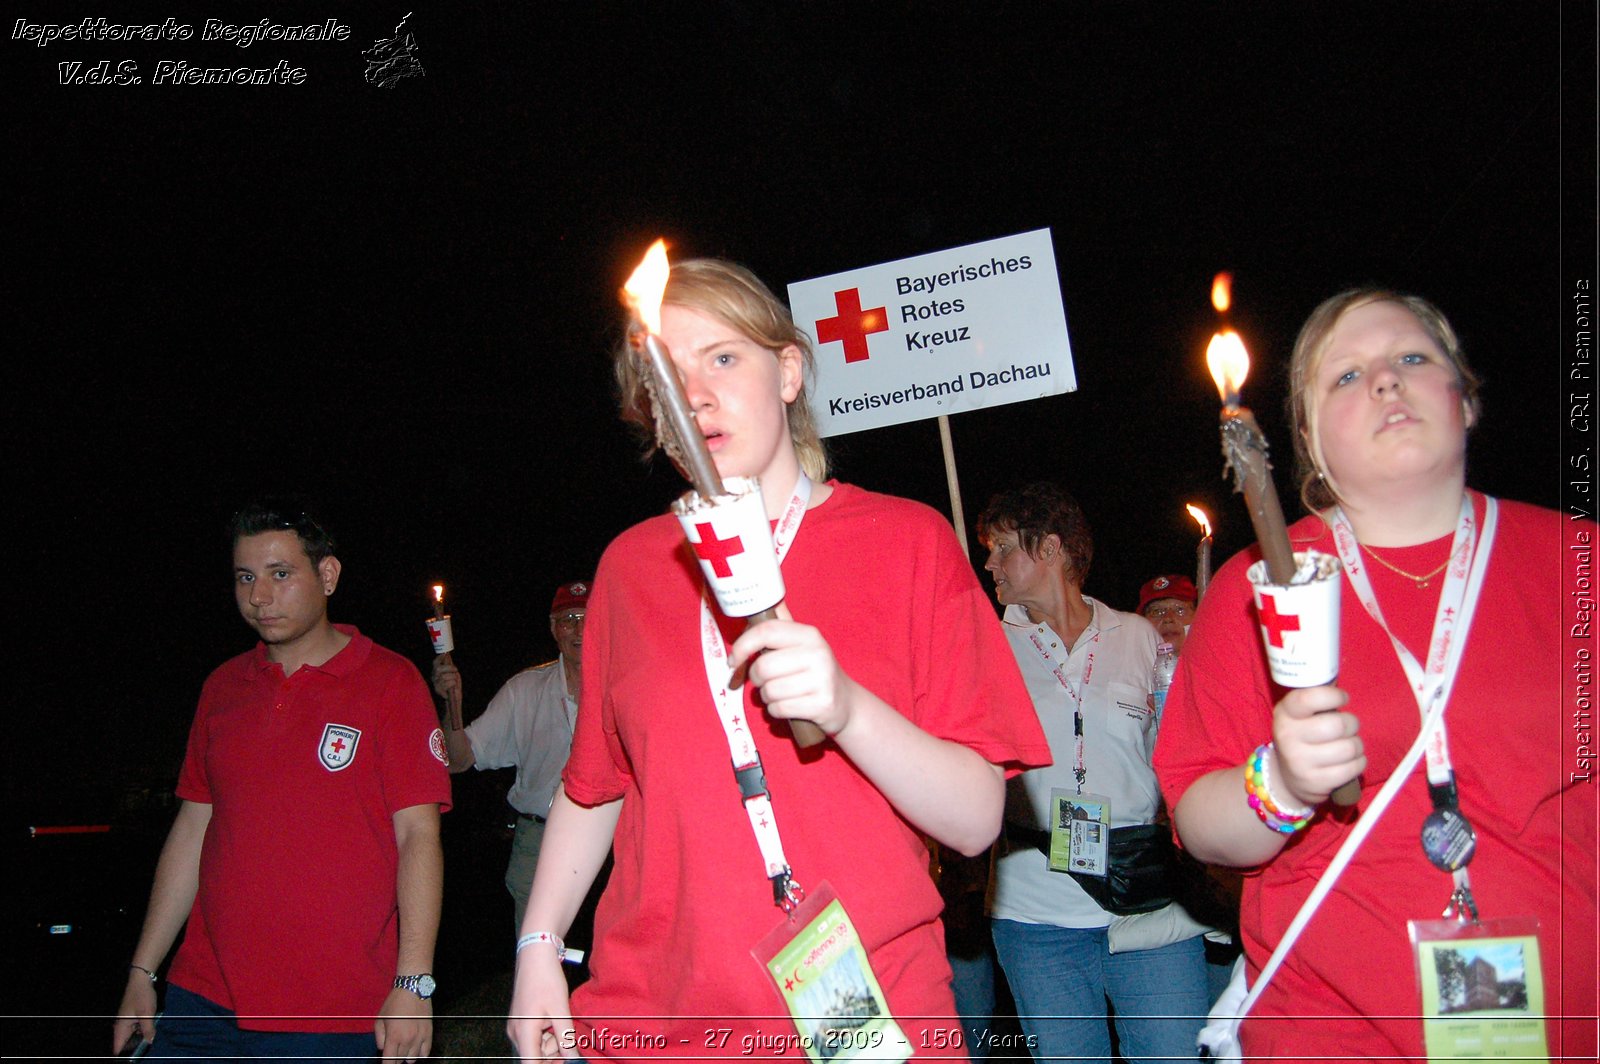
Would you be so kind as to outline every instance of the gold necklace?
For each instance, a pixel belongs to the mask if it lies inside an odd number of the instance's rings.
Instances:
[[[1362,544],[1362,548],[1366,551],[1368,555],[1385,567],[1394,572],[1413,581],[1418,590],[1428,588],[1431,580],[1439,575],[1448,566],[1450,559],[1448,555],[1443,562],[1429,573],[1420,575],[1409,572],[1394,565],[1379,555],[1369,546]]]

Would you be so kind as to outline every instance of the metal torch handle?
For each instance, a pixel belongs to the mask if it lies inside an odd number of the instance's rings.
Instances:
[[[790,719],[788,722],[792,737],[800,748],[809,748],[820,744],[827,739],[827,735],[813,722],[802,719]],[[778,619],[776,605],[753,615],[747,618],[747,628],[771,620]]]

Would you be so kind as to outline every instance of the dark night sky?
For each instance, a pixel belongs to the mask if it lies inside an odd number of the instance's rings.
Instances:
[[[7,803],[23,823],[108,814],[126,780],[170,785],[204,674],[252,641],[231,605],[221,524],[240,499],[263,488],[298,487],[320,498],[343,533],[345,574],[334,612],[426,666],[424,589],[446,581],[474,706],[518,666],[553,651],[543,621],[554,583],[589,573],[608,539],[682,490],[670,467],[643,465],[612,411],[606,351],[619,329],[614,292],[651,238],[665,234],[677,254],[721,254],[748,263],[781,294],[787,282],[1040,227],[1052,228],[1080,392],[956,417],[952,426],[969,517],[996,489],[1043,476],[1079,495],[1098,533],[1090,592],[1126,608],[1147,575],[1192,565],[1195,534],[1181,503],[1199,500],[1218,522],[1218,562],[1250,541],[1244,510],[1220,476],[1214,391],[1202,367],[1213,272],[1234,271],[1237,326],[1258,365],[1246,392],[1272,435],[1284,497],[1292,500],[1279,368],[1308,309],[1342,286],[1374,280],[1429,295],[1451,315],[1486,383],[1486,420],[1473,445],[1471,480],[1502,495],[1559,506],[1564,306],[1572,275],[1593,275],[1594,5],[1585,3],[910,3],[819,5],[729,0],[684,4],[426,5],[410,18],[426,74],[384,90],[365,83],[360,50],[391,31],[409,5],[139,5],[142,18],[320,20],[336,15],[354,29],[347,43],[6,43],[1,73],[11,106],[6,173],[8,510],[20,581],[11,582],[13,722],[27,753]],[[948,509],[934,424],[922,423],[838,439],[838,475]],[[300,86],[154,86],[162,58],[204,66],[303,66]],[[58,86],[57,62],[135,59],[146,82],[133,86]],[[13,13],[40,22],[114,13],[51,3]]]

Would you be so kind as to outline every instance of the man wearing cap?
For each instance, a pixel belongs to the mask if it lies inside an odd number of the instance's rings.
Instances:
[[[581,682],[581,656],[589,583],[581,581],[564,584],[556,590],[550,612],[550,629],[560,652],[557,660],[519,672],[505,683],[480,716],[464,729],[445,729],[450,773],[461,773],[474,766],[480,769],[517,768],[516,779],[506,798],[518,815],[505,882],[515,902],[516,927],[520,927],[529,896],[547,814],[570,751]],[[432,686],[447,701],[462,690],[460,671],[443,655],[434,659]]]
[[[1159,639],[1172,645],[1175,650],[1181,651],[1189,626],[1192,622],[1197,605],[1197,594],[1193,581],[1185,575],[1170,574],[1154,577],[1140,588],[1138,612],[1155,626]]]

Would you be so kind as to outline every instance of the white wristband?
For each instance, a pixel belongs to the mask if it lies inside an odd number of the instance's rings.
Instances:
[[[556,947],[558,959],[561,963],[581,964],[586,956],[584,950],[566,948],[560,937],[551,932],[533,932],[521,936],[517,941],[516,953],[520,954],[524,947],[538,943],[548,943]]]
[[[554,933],[541,931],[524,934],[518,939],[516,945],[516,951],[519,955],[525,947],[538,943],[549,943],[555,947],[559,956],[565,955],[565,948],[562,939]]]

